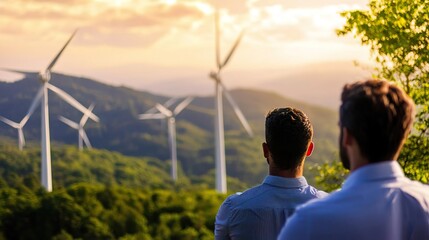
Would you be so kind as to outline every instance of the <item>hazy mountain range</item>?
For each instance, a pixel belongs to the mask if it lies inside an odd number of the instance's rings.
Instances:
[[[261,89],[275,92],[285,97],[335,109],[339,106],[339,96],[342,88],[345,83],[366,79],[372,75],[368,66],[357,66],[353,61],[338,61],[336,62],[324,62],[312,63],[296,66],[286,66],[282,69],[267,69],[231,70],[227,69],[223,75],[225,85],[230,88],[240,88],[245,85],[246,88]],[[166,69],[152,66],[141,66],[140,71],[144,73],[144,77],[139,79],[130,80],[128,85],[138,89],[148,89],[153,92],[161,93],[167,95],[211,95],[214,91],[214,84],[208,77],[208,71],[195,69],[181,69],[175,68],[170,70],[176,73],[177,77],[173,79],[165,74]]]
[[[166,123],[159,120],[139,120],[138,115],[153,107],[157,102],[161,103],[169,99],[169,97],[123,87],[111,86],[89,79],[53,73],[51,83],[67,92],[88,108],[91,103],[95,103],[94,113],[101,118],[100,124],[89,121],[85,128],[91,142],[95,148],[106,149],[120,152],[126,155],[139,156],[151,156],[165,161],[169,159],[169,153],[167,140]],[[231,92],[256,134],[252,139],[246,134],[227,102],[224,99],[226,139],[227,171],[230,176],[237,177],[248,183],[253,183],[260,180],[254,176],[263,176],[266,172],[265,163],[262,157],[260,144],[264,139],[263,134],[265,114],[273,107],[293,106],[301,109],[308,114],[314,125],[316,150],[310,161],[317,162],[333,159],[336,146],[338,130],[336,126],[337,116],[335,111],[325,108],[286,98],[273,92],[248,89],[236,89]],[[177,118],[178,157],[181,168],[189,176],[199,176],[213,173],[214,164],[213,121],[213,98],[209,97],[196,97],[189,107],[182,112]],[[14,82],[0,82],[0,115],[19,122],[26,113],[40,85],[36,73],[27,73],[24,79]],[[54,144],[77,144],[77,131],[68,127],[57,119],[61,115],[76,121],[80,120],[82,114],[58,98],[53,92],[49,94],[51,138]],[[39,107],[24,128],[24,134],[29,145],[38,146],[40,139],[40,109]],[[6,124],[0,123],[0,136],[17,140],[17,131]]]

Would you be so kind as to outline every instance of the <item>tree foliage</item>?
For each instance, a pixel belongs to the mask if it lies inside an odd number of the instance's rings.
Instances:
[[[372,55],[377,64],[375,77],[389,80],[401,86],[413,99],[417,106],[416,119],[414,129],[401,154],[399,160],[407,175],[412,178],[427,183],[429,179],[429,66],[429,0],[370,0],[366,10],[355,10],[343,12],[342,16],[346,18],[346,24],[336,32],[341,35],[353,34],[355,38],[360,39],[362,45],[366,45],[370,47]]]
[[[91,184],[81,183],[47,194],[43,189],[25,192],[4,186],[0,188],[0,238],[13,239],[145,239],[179,239],[213,239],[214,220],[218,207],[223,200],[224,195],[218,194],[211,190],[198,191],[175,192],[168,190],[147,190],[132,188],[101,186],[96,186]]]
[[[54,192],[48,193],[40,186],[40,152],[36,149],[27,149],[21,152],[14,146],[5,145],[0,147],[0,239],[201,239],[213,239],[214,221],[219,206],[226,196],[207,189],[214,189],[214,170],[203,177],[188,179],[183,175],[180,183],[173,183],[170,179],[168,166],[152,158],[143,158],[127,157],[117,153],[103,150],[86,150],[81,152],[75,147],[68,146],[56,147],[53,151],[53,178]],[[228,177],[228,184],[231,191],[247,189],[246,185],[238,179]],[[244,149],[228,149],[235,155]],[[306,175],[312,175],[307,171]]]
[[[319,189],[323,190],[327,192],[331,192],[340,189],[349,172],[349,171],[345,169],[340,161],[334,162],[327,162],[323,164],[319,164],[312,166],[309,170],[314,173],[315,177],[315,183],[319,188]]]
[[[74,146],[63,145],[55,147],[52,151],[52,166],[53,188],[56,189],[68,187],[74,184],[83,182],[97,185],[130,187],[131,188],[154,189],[185,190],[210,189],[214,189],[215,185],[215,172],[213,170],[201,176],[189,176],[179,168],[179,178],[177,182],[173,182],[170,176],[170,165],[156,158],[146,157],[142,158],[125,156],[119,153],[96,149],[80,151]],[[4,185],[14,188],[25,188],[26,191],[31,191],[40,188],[40,153],[39,149],[31,148],[21,151],[15,146],[6,144],[0,147],[0,186]],[[238,191],[242,191],[250,186],[246,178],[240,179],[228,176],[228,185],[231,192]],[[258,180],[262,180],[264,176],[257,176]]]

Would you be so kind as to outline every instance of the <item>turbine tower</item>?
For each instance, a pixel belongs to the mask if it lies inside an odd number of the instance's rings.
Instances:
[[[87,110],[83,115],[79,123],[77,123],[65,117],[61,116],[58,117],[60,121],[61,121],[72,128],[78,130],[78,146],[80,151],[84,150],[83,149],[83,142],[90,149],[92,149],[92,147],[88,137],[84,129],[84,127],[86,123],[89,118],[89,114],[91,113],[94,108],[94,104],[91,104],[89,108]]]
[[[49,117],[48,94],[48,89],[55,93],[69,104],[78,110],[84,113],[88,110],[75,99],[71,96],[59,88],[49,83],[51,76],[51,71],[54,66],[65,49],[76,33],[76,30],[51,62],[46,69],[44,69],[38,73],[38,77],[41,82],[41,86],[38,93],[34,99],[28,112],[32,112],[39,102],[41,103],[41,179],[42,185],[48,192],[52,192],[52,183],[51,162],[50,139]],[[98,117],[92,113],[88,113],[90,118],[97,122],[100,121]],[[32,114],[27,114],[26,117],[30,115]]]
[[[149,110],[150,113],[141,114],[139,117],[141,120],[154,119],[167,119],[168,123],[168,129],[169,143],[171,151],[171,159],[172,163],[171,174],[173,180],[177,182],[177,153],[176,136],[176,132],[175,117],[189,105],[193,99],[193,97],[188,97],[178,104],[174,110],[172,111],[168,109],[169,105],[173,104],[177,99],[171,99],[164,104],[166,105],[156,104],[155,108],[160,112],[158,113],[153,113],[152,114],[153,110]]]
[[[215,13],[215,45],[216,63],[217,67],[216,71],[212,71],[209,75],[211,79],[215,81],[215,107],[216,109],[214,122],[215,136],[215,151],[216,173],[216,190],[221,193],[226,193],[227,191],[226,175],[225,154],[224,132],[223,109],[223,104],[222,100],[223,94],[231,105],[235,113],[243,126],[249,135],[253,137],[253,133],[249,124],[236,103],[224,85],[221,78],[221,72],[229,62],[236,49],[240,42],[243,35],[244,31],[241,32],[223,62],[220,59],[220,37],[219,14],[217,10]]]
[[[18,123],[15,122],[8,119],[4,117],[0,116],[0,120],[14,128],[18,130],[18,145],[20,150],[22,150],[25,145],[25,139],[23,131],[23,128],[36,108],[40,103],[40,100],[42,96],[42,90],[40,89],[37,94],[35,98],[36,101],[33,101],[27,113],[22,120]]]

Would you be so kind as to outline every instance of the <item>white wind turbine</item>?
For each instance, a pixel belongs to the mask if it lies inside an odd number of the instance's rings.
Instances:
[[[91,144],[87,135],[84,129],[84,127],[86,123],[89,118],[89,114],[91,113],[94,108],[94,104],[91,104],[90,106],[83,115],[79,123],[73,121],[65,117],[61,116],[58,117],[60,121],[61,121],[72,128],[78,130],[78,146],[80,151],[83,150],[83,142],[90,149],[92,148]]]
[[[52,91],[72,106],[83,113],[84,113],[88,110],[83,106],[76,100],[68,94],[62,90],[49,83],[51,76],[51,69],[52,69],[63,52],[76,33],[76,30],[68,40],[63,47],[51,62],[46,69],[39,72],[38,77],[41,82],[41,86],[38,92],[31,105],[29,112],[30,113],[32,109],[36,107],[40,100],[41,106],[41,175],[41,179],[42,185],[48,192],[52,191],[52,183],[51,162],[50,139],[49,117],[48,94],[48,89]],[[90,118],[97,122],[100,121],[98,117],[92,113],[89,113],[89,118]],[[27,114],[26,117],[28,116],[31,114]]]
[[[36,108],[40,103],[40,99],[42,96],[42,90],[40,89],[37,94],[35,98],[35,101],[33,101],[27,113],[21,121],[22,122],[17,123],[8,119],[4,117],[0,116],[0,120],[14,128],[18,130],[18,145],[20,150],[22,150],[25,145],[25,139],[23,131],[23,128]]]
[[[140,114],[139,118],[142,120],[153,119],[167,119],[168,123],[168,129],[169,143],[171,151],[171,160],[172,162],[171,175],[174,181],[177,181],[177,155],[176,136],[176,132],[175,117],[189,105],[193,99],[193,97],[189,97],[180,102],[173,111],[169,110],[168,107],[174,103],[178,99],[171,99],[163,105],[158,103],[155,107],[160,113],[153,113],[153,110],[151,109],[144,114]]]
[[[227,65],[240,42],[244,32],[243,30],[236,40],[229,53],[222,63],[220,59],[220,36],[219,17],[219,13],[215,12],[215,45],[217,70],[210,73],[209,77],[215,81],[215,106],[216,110],[214,122],[215,124],[215,151],[216,173],[216,190],[221,193],[226,193],[227,189],[226,178],[225,153],[224,136],[223,106],[222,97],[224,92],[226,98],[231,105],[235,113],[243,126],[249,135],[253,135],[251,128],[238,106],[222,82],[220,72]]]

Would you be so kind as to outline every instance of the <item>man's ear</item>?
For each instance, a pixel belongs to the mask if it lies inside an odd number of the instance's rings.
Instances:
[[[270,155],[270,152],[268,146],[266,142],[264,142],[262,143],[263,153],[265,158],[268,159]]]
[[[311,141],[307,150],[306,157],[312,156],[311,155],[314,149],[314,143]]]

